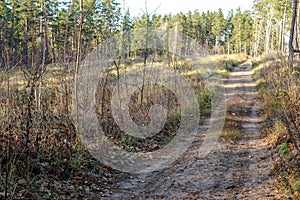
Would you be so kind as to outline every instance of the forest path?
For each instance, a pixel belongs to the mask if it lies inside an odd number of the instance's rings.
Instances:
[[[272,148],[268,144],[264,135],[261,130],[265,119],[263,105],[259,96],[253,77],[252,66],[248,63],[244,63],[234,68],[225,83],[227,98],[227,103],[226,126],[232,124],[241,134],[240,139],[234,142],[226,142],[221,138],[211,153],[206,157],[201,159],[196,156],[201,145],[201,133],[195,140],[190,148],[177,160],[175,164],[166,169],[150,173],[139,175],[130,175],[122,173],[118,175],[114,182],[108,187],[106,192],[101,195],[101,199],[210,199],[284,199],[274,187],[275,179],[271,172],[272,164]]]

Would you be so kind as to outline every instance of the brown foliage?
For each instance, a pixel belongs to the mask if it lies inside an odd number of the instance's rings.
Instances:
[[[264,98],[269,121],[268,131],[272,136],[272,144],[277,147],[279,156],[274,167],[274,171],[282,181],[287,189],[296,196],[299,191],[295,191],[293,179],[299,179],[300,175],[300,165],[299,161],[300,149],[300,99],[299,93],[300,89],[300,80],[297,72],[299,69],[299,62],[296,62],[294,69],[294,73],[291,74],[288,65],[287,58],[280,54],[274,55],[265,55],[261,62],[263,66],[260,71],[260,83],[262,95]]]

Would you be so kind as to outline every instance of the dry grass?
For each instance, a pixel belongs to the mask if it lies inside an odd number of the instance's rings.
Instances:
[[[254,65],[256,74],[255,77],[258,83],[260,93],[265,103],[265,107],[268,117],[267,126],[266,130],[268,134],[268,139],[270,144],[274,145],[278,152],[277,160],[274,166],[274,172],[278,177],[281,182],[286,194],[296,199],[299,199],[299,185],[300,169],[299,156],[300,137],[299,133],[300,129],[300,105],[299,98],[300,82],[298,73],[291,73],[287,66],[287,56],[280,54],[270,54],[251,61]],[[293,71],[295,72],[299,71],[300,62],[296,60]]]
[[[242,134],[238,129],[233,128],[229,128],[222,131],[224,132],[221,133],[221,137],[225,140],[224,141],[234,144],[235,143],[241,138]]]
[[[220,69],[222,73],[225,73],[229,71],[232,71],[234,67],[242,63],[246,62],[249,58],[250,57],[246,54],[233,54],[231,55],[215,55],[211,57],[211,58],[216,65],[218,69]]]
[[[268,143],[274,146],[281,144],[285,141],[287,136],[288,136],[288,131],[284,124],[280,121],[275,121],[273,124],[273,126],[267,130],[267,139]]]

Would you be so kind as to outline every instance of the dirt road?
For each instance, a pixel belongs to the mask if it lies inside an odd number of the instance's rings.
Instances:
[[[141,175],[137,175],[119,174],[107,191],[101,194],[101,198],[108,199],[271,199],[283,199],[274,188],[274,178],[271,173],[272,163],[272,150],[265,140],[265,136],[261,131],[264,121],[263,103],[261,101],[257,92],[255,83],[252,77],[252,69],[250,64],[245,63],[233,69],[225,83],[227,98],[227,112],[226,121],[236,124],[241,134],[240,139],[235,142],[226,142],[221,138],[211,153],[206,157],[201,159],[197,157],[198,150],[201,144],[201,133],[196,139],[192,145],[184,155],[172,166],[163,170]]]

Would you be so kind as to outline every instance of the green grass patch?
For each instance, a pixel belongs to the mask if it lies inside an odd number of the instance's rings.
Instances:
[[[296,178],[290,182],[292,188],[294,192],[298,192],[299,194],[300,190],[300,178]]]

